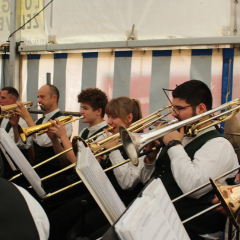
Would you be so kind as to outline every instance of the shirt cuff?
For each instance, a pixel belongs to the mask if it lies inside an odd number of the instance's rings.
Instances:
[[[177,145],[175,146],[174,146],[170,148],[169,149],[167,152],[172,163],[176,160],[179,160],[181,156],[185,156],[186,154],[184,147],[181,145]]]
[[[147,164],[145,161],[145,157],[143,161],[144,161],[144,168],[148,170],[156,169],[155,168],[156,158],[152,164]]]
[[[120,158],[122,158],[122,156],[120,150],[117,150],[117,149],[113,151],[109,154],[109,157],[112,163],[116,163],[114,164],[118,163],[118,161],[114,161],[116,158],[116,160]]]

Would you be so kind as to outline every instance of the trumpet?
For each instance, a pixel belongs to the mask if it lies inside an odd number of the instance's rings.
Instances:
[[[197,135],[197,133],[210,127],[226,121],[236,115],[240,110],[240,98],[238,98],[206,112],[182,121],[173,124],[160,129],[154,130],[147,133],[138,134],[136,133],[132,133],[126,129],[122,126],[120,126],[119,131],[121,133],[121,137],[124,149],[128,156],[130,158],[134,165],[138,166],[138,156],[141,151],[146,145],[155,140],[163,136],[184,126],[189,126],[186,135],[189,136],[193,136]],[[224,109],[229,109],[215,116],[210,117],[215,113]],[[202,128],[201,125],[206,125]],[[231,107],[235,105],[238,106]],[[207,117],[204,121],[203,119]]]
[[[84,145],[89,147],[94,154],[95,157],[97,157],[108,153],[114,149],[121,147],[122,145],[121,143],[117,145],[116,146],[106,150],[99,153],[97,152],[101,149],[104,148],[105,145],[113,141],[118,138],[120,137],[119,133],[118,133],[97,142],[92,142],[90,138],[90,140],[84,140],[80,137],[79,136],[75,136],[72,141],[72,147],[68,149],[61,153],[63,154],[69,151],[73,150],[75,154],[76,155],[78,151],[77,144],[78,141],[82,141]],[[143,129],[148,127],[157,121],[163,118],[171,113],[173,107],[170,105],[168,105],[164,107],[147,116],[146,117],[139,120],[130,125],[131,126],[127,129],[130,131],[137,132],[143,130]],[[68,169],[76,167],[76,163],[72,163],[72,164],[50,175],[46,176],[41,179],[42,181],[46,180],[63,172],[68,170]],[[161,115],[160,112],[167,109],[171,109],[168,113]],[[48,159],[41,163],[41,165],[45,162],[47,162],[55,158],[56,156],[53,157],[49,159]],[[163,127],[170,124],[171,123],[166,123],[163,125],[160,126]],[[96,135],[92,137],[95,139]],[[59,156],[62,154],[60,153],[57,155]],[[106,132],[101,132],[104,133]]]
[[[10,105],[0,106],[0,118],[9,118],[16,115],[14,113],[13,111],[10,115],[8,112],[18,108],[18,105],[16,104],[12,104]],[[26,101],[28,102],[23,102],[23,105],[28,105],[30,106],[25,109],[29,110],[31,108],[37,107],[39,105],[33,105],[33,102],[31,101]]]
[[[21,138],[24,143],[26,143],[26,139],[31,135],[36,134],[34,133],[42,134],[47,132],[49,127],[51,127],[54,125],[49,121],[46,123],[45,123],[31,127],[23,128],[19,125],[18,126],[18,131]],[[66,117],[60,118],[59,121],[64,125],[78,120],[83,118],[83,116],[78,117],[80,118],[73,119],[73,116],[68,116]]]

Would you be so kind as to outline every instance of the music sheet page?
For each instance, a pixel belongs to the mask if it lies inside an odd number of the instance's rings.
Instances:
[[[117,233],[121,239],[143,240],[146,239],[153,240],[157,239],[172,240],[190,240],[173,205],[160,179],[156,179],[149,184],[149,185],[143,192],[141,197],[137,198],[116,224],[115,227]]]

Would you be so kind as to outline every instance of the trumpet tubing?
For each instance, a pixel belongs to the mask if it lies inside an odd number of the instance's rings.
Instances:
[[[18,130],[21,138],[24,143],[26,143],[26,141],[27,137],[33,134],[37,133],[41,134],[47,132],[49,127],[53,126],[54,125],[50,122],[46,122],[48,123],[45,123],[31,127],[26,128],[22,128],[19,124],[18,126]],[[60,117],[59,121],[66,124],[70,122],[70,120],[74,117],[72,116],[69,116],[61,118]]]
[[[0,117],[2,117],[9,116],[5,113],[7,112],[18,108],[18,105],[16,104],[12,104],[10,105],[0,106]],[[30,105],[31,108],[33,106],[33,102],[31,101],[26,101],[28,102],[23,102],[24,105]]]

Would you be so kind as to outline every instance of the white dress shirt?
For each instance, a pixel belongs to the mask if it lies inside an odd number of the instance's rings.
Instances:
[[[34,221],[38,232],[39,234],[39,239],[42,240],[46,240],[49,238],[49,234],[50,226],[47,216],[40,204],[24,189],[21,187],[15,184],[14,184],[21,193],[25,200],[27,204]]]
[[[88,138],[92,136],[92,135],[100,129],[107,125],[107,123],[104,119],[104,121],[98,124],[91,127],[87,127],[87,128],[89,131],[87,139]],[[79,134],[79,136],[81,136],[83,132],[84,132],[86,128],[84,128]],[[106,134],[104,134],[102,135],[104,136],[99,139],[99,136],[97,139],[99,140],[105,137],[106,137]]]
[[[175,180],[184,194],[208,182],[210,176],[213,180],[228,171],[238,166],[238,161],[237,156],[232,146],[229,141],[222,137],[214,138],[208,141],[195,153],[193,161],[191,161],[184,148],[187,144],[194,140],[201,135],[207,132],[215,129],[215,126],[198,133],[198,135],[194,137],[184,137],[181,145],[177,145],[172,147],[168,150],[168,154],[171,161],[171,169]],[[140,178],[144,184],[151,176],[155,168],[155,161],[152,165],[148,164],[144,164],[143,168],[141,169]],[[212,189],[210,185],[190,195],[189,197],[198,198],[205,194]],[[219,182],[221,183],[227,178],[233,177],[237,174],[235,172],[223,178]]]
[[[133,188],[140,182],[140,177],[139,179],[140,173],[139,175],[140,170],[144,167],[144,162],[143,164],[144,157],[141,157],[137,160],[139,160],[139,163],[137,167],[135,166],[130,162],[124,164],[120,166],[115,168],[113,171],[116,178],[118,182],[122,189],[127,190],[127,189],[131,190]],[[109,154],[109,158],[113,166],[125,161],[119,150],[114,150]],[[150,171],[152,172],[152,168]]]
[[[19,141],[15,144],[21,149],[23,148],[25,149],[29,148],[33,145],[32,144],[25,146],[26,145],[22,142],[20,138],[19,137]],[[4,128],[5,129],[9,121],[10,120],[6,118],[2,118],[4,119],[2,120],[0,128]],[[29,127],[28,126],[26,122],[24,119],[20,118],[19,121],[19,125],[23,128]],[[11,127],[8,133],[12,140],[15,142],[13,128]]]

